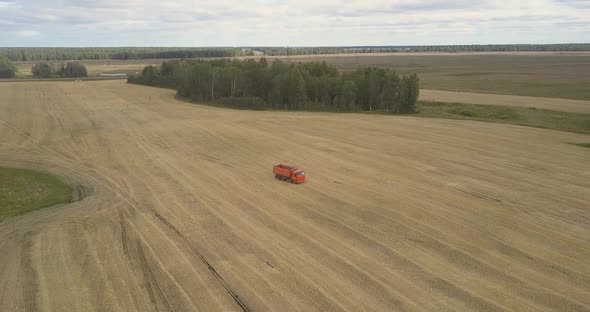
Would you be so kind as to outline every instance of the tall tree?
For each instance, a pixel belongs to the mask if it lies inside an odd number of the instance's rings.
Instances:
[[[409,76],[404,76],[402,79],[402,83],[400,87],[400,106],[399,113],[415,113],[415,106],[419,96],[419,80],[417,75],[414,74]]]
[[[388,112],[398,113],[400,109],[399,92],[400,82],[400,78],[394,71],[390,70],[385,74],[385,76],[381,98],[382,106],[385,111]]]
[[[289,109],[300,109],[305,105],[307,100],[307,96],[305,86],[305,82],[301,73],[296,66],[291,66],[289,69],[289,79],[287,87],[287,103]]]
[[[347,79],[343,79],[338,87],[338,94],[336,100],[337,104],[337,108],[340,110],[352,111],[356,109],[356,104],[357,87],[353,80]]]

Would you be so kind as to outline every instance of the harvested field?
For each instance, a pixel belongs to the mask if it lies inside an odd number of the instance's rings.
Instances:
[[[122,81],[0,83],[0,166],[31,167],[54,173],[78,188],[82,201],[5,220],[0,225],[0,311],[507,311],[590,311],[590,149],[569,142],[589,142],[587,135],[492,123],[383,115],[238,111],[190,104],[174,100],[173,90],[127,85]],[[309,178],[304,185],[294,185],[275,180],[270,168],[279,161],[303,167]]]
[[[432,101],[456,103],[509,106],[533,108],[580,113],[590,113],[590,101],[553,98],[533,97],[523,96],[503,95],[476,93],[433,90],[423,90],[420,90],[420,101]]]

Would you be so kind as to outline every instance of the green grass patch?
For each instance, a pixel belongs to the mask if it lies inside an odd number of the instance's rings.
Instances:
[[[25,169],[5,168],[0,168],[0,222],[9,217],[15,216],[39,209],[52,206],[63,203],[71,202],[72,198],[72,192],[70,188],[67,184],[55,177],[48,174]]]
[[[420,88],[461,92],[469,92],[508,95],[515,95],[539,97],[560,98],[579,100],[590,100],[590,87],[585,84],[564,83],[535,81],[519,81],[501,80],[493,77],[488,79],[472,79],[468,80],[460,79],[446,79],[441,78],[440,81],[430,81],[425,78],[421,83]],[[449,74],[449,76],[459,76],[455,74]]]
[[[574,113],[531,108],[484,105],[453,103],[427,102],[418,102],[417,106],[418,116],[436,118],[463,119],[512,124],[552,129],[579,133],[590,134],[590,114]]]
[[[449,76],[460,77],[472,77],[483,76],[492,74],[493,73],[483,72],[462,72],[458,73],[453,73],[449,74]]]

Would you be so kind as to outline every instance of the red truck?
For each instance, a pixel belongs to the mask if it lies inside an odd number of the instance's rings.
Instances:
[[[282,181],[287,181],[296,184],[303,183],[305,180],[305,175],[304,171],[299,169],[295,167],[280,164],[273,167],[273,173],[275,174],[275,178]]]

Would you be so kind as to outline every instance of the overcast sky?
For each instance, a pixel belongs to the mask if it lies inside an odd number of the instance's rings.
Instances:
[[[184,0],[171,1],[135,0],[0,0],[0,46],[262,46],[397,45],[519,43],[547,43],[590,42],[590,0],[371,0],[261,0],[239,1],[218,0],[214,1]]]

